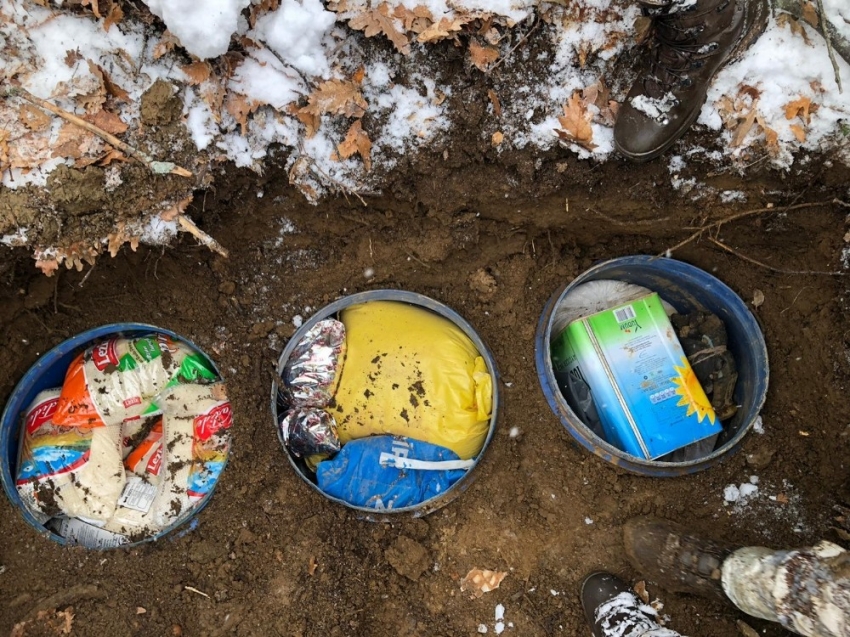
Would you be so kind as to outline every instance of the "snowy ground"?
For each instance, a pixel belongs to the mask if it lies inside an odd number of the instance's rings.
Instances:
[[[633,45],[637,7],[619,0],[568,0],[563,4],[542,4],[526,0],[392,0],[371,10],[366,0],[339,0],[326,6],[317,0],[209,0],[203,3],[146,0],[149,10],[163,21],[150,24],[124,16],[115,0],[103,0],[83,11],[42,0],[0,0],[0,74],[8,87],[15,84],[134,143],[145,140],[139,117],[140,96],[158,79],[170,81],[183,103],[183,121],[200,155],[260,170],[272,144],[292,149],[288,161],[291,180],[313,201],[331,191],[380,190],[380,175],[389,172],[400,155],[425,147],[451,132],[454,118],[450,108],[451,78],[440,77],[428,58],[435,42],[452,39],[483,74],[497,67],[521,80],[528,61],[524,38],[537,28],[551,39],[551,49],[536,61],[549,66],[543,83],[536,77],[520,88],[496,89],[488,110],[501,112],[494,131],[482,131],[498,149],[550,148],[566,137],[561,143],[584,159],[604,160],[611,156],[613,115],[626,87],[605,85],[618,53]],[[741,60],[723,70],[712,87],[698,123],[716,133],[718,144],[710,155],[720,163],[742,163],[765,153],[774,165],[788,167],[802,154],[846,146],[850,101],[838,89],[823,38],[806,23],[781,13],[771,18],[768,29]],[[44,186],[48,172],[62,164],[109,163],[110,148],[99,139],[15,96],[0,102],[0,162],[4,187]],[[352,37],[353,29],[392,42],[395,52],[379,57],[364,54],[362,37]],[[847,24],[841,0],[825,2],[835,24]],[[837,58],[846,91],[850,91],[850,65]],[[709,152],[695,147],[670,164],[673,175],[690,153]],[[422,69],[398,80],[403,62]],[[168,148],[148,148],[155,159],[167,160]],[[590,125],[576,132],[576,119]]]

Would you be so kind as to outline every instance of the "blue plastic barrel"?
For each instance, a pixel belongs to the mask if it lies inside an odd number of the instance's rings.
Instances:
[[[726,285],[710,274],[694,266],[677,260],[643,255],[622,257],[598,264],[563,286],[550,298],[539,321],[535,342],[536,367],[543,392],[551,408],[566,429],[579,445],[608,462],[633,473],[656,477],[671,477],[704,470],[735,452],[758,418],[766,397],[769,377],[768,357],[763,335],[755,318],[740,297]],[[656,292],[679,312],[711,311],[724,322],[728,336],[728,346],[737,363],[739,376],[734,395],[735,402],[740,406],[735,416],[726,424],[713,452],[705,457],[686,462],[669,463],[642,459],[618,449],[593,433],[569,406],[556,382],[551,359],[552,321],[554,310],[575,287],[583,283],[601,279],[618,280],[642,286]]]
[[[137,338],[154,332],[164,334],[189,346],[204,356],[219,376],[220,372],[211,359],[192,342],[168,330],[146,324],[128,323],[106,325],[88,330],[61,343],[40,357],[16,386],[4,408],[0,425],[0,449],[3,455],[0,459],[0,479],[7,496],[29,524],[41,534],[63,545],[72,545],[71,541],[47,529],[30,514],[20,499],[15,484],[18,457],[19,435],[23,413],[40,391],[61,387],[67,370],[74,358],[89,347],[99,341],[116,337]],[[213,490],[206,497],[172,524],[154,536],[133,543],[123,544],[121,549],[157,539],[180,527],[196,515],[208,503]]]
[[[426,296],[413,292],[387,289],[363,292],[344,297],[324,307],[304,322],[289,340],[279,359],[277,376],[271,390],[271,405],[274,426],[281,444],[292,466],[300,477],[313,489],[330,500],[364,513],[366,519],[373,520],[384,514],[410,514],[414,517],[422,517],[444,506],[455,499],[473,483],[476,467],[480,462],[494,434],[500,413],[499,377],[493,355],[468,322],[447,306]],[[358,506],[325,493],[316,485],[315,474],[306,467],[304,460],[292,454],[284,443],[281,430],[278,425],[280,406],[278,400],[279,392],[278,381],[293,350],[304,335],[319,321],[336,317],[338,313],[348,307],[365,303],[370,301],[394,301],[419,306],[449,319],[469,337],[482,357],[493,380],[492,410],[488,433],[481,450],[475,459],[475,463],[462,477],[443,493],[416,505],[394,509],[379,510]]]

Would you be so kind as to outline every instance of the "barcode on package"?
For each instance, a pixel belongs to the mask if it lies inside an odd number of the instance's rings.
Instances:
[[[127,481],[118,503],[121,506],[145,513],[149,511],[157,493],[157,486],[145,482],[141,477],[131,476]]]
[[[618,323],[621,323],[635,318],[636,314],[634,310],[632,305],[628,305],[621,308],[614,310],[614,316]]]

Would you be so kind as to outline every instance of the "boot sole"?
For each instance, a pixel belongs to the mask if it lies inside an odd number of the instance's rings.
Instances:
[[[716,77],[728,64],[738,61],[754,42],[764,31],[766,27],[769,13],[768,0],[750,0],[745,7],[744,27],[741,36],[724,61],[719,65],[712,78],[712,82]],[[619,153],[633,162],[642,163],[650,161],[660,156],[676,143],[687,131],[698,118],[704,104],[709,86],[706,84],[706,91],[702,94],[700,107],[694,110],[694,113],[687,118],[668,142],[658,148],[643,154],[636,154],[626,151],[615,141],[615,148]]]

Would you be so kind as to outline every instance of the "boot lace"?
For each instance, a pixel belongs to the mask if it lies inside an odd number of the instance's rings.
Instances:
[[[677,12],[662,11],[653,16],[652,28],[654,41],[651,46],[649,71],[644,80],[644,87],[649,96],[660,99],[676,88],[687,88],[693,83],[687,73],[704,65],[704,60],[718,51],[718,43],[701,41],[700,36],[704,29],[699,20],[713,10],[694,15],[691,8]]]

